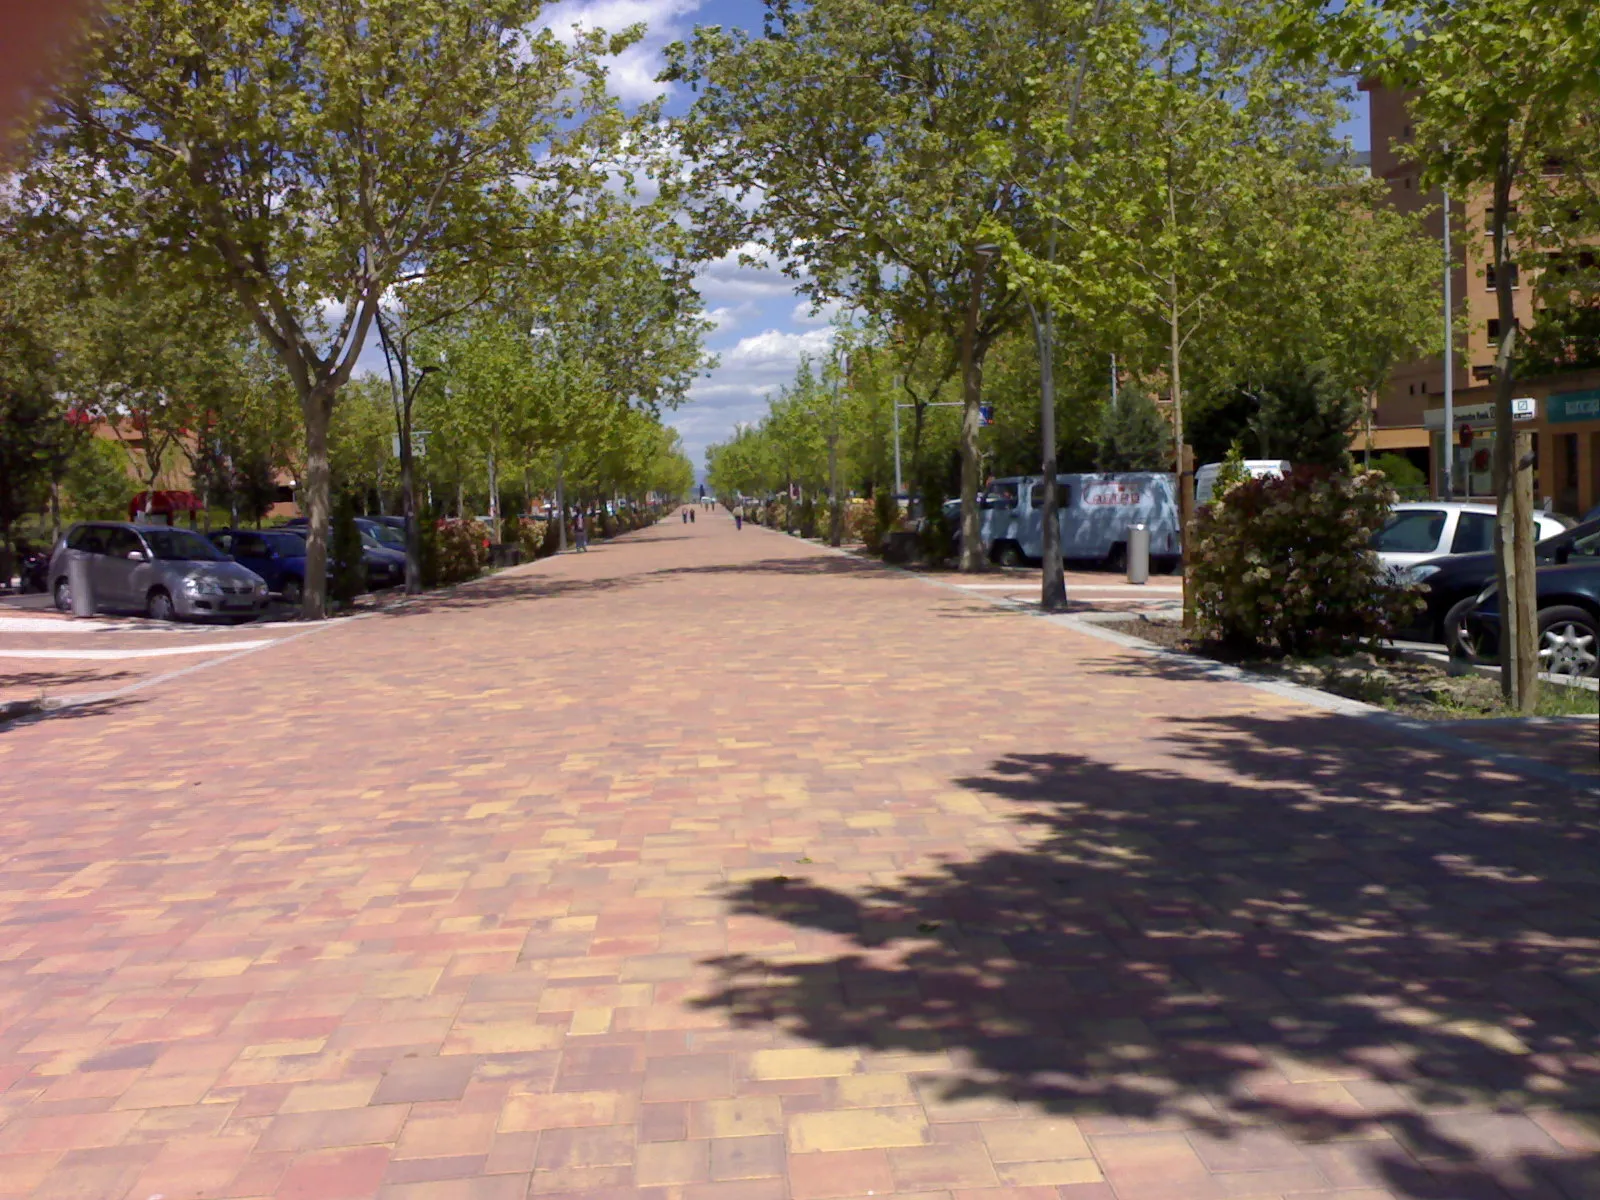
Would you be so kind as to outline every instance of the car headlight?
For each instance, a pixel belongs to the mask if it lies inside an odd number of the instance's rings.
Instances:
[[[184,580],[183,587],[184,593],[191,596],[208,595],[220,595],[222,591],[218,580],[189,577]]]
[[[1437,574],[1442,569],[1439,565],[1431,564],[1424,564],[1411,567],[1408,575],[1412,582],[1422,582]]]
[[[255,595],[262,596],[268,594],[268,585],[263,581],[258,581],[254,586]]]

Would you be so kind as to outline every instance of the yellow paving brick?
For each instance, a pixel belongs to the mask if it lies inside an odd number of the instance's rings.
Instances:
[[[891,1109],[867,1109],[797,1114],[789,1118],[787,1135],[789,1148],[792,1153],[858,1150],[924,1145],[929,1141],[929,1128],[920,1108],[907,1107]]]
[[[982,1121],[979,1126],[993,1161],[997,1163],[1089,1158],[1091,1149],[1075,1121],[1067,1118]]]
[[[831,1049],[799,1048],[759,1051],[751,1055],[749,1069],[751,1078],[761,1080],[820,1078],[853,1074],[859,1062],[859,1053],[852,1049]]]

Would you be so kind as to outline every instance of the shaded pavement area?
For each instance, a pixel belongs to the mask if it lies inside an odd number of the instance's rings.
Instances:
[[[190,673],[104,709],[0,729],[0,1198],[479,1198],[1192,1200],[1525,1200],[1600,1196],[1600,838],[1593,798],[1238,683],[1199,678],[1029,615],[704,512],[687,530],[678,521]]]

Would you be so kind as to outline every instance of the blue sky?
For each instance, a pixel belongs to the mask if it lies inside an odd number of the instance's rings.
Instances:
[[[829,313],[811,314],[807,303],[794,294],[793,282],[775,271],[741,266],[734,254],[707,267],[698,282],[702,298],[716,326],[708,347],[720,359],[718,367],[694,386],[690,401],[667,418],[680,432],[698,471],[703,468],[705,446],[726,438],[738,422],[758,420],[765,410],[767,393],[792,377],[802,355],[824,353],[830,340]],[[665,89],[653,81],[663,65],[662,48],[689,35],[697,24],[714,24],[751,29],[759,28],[763,9],[761,0],[563,0],[551,12],[548,23],[558,29],[573,23],[614,31],[639,22],[648,26],[647,37],[611,64],[612,88],[623,102],[640,102],[667,90],[669,111],[681,112],[693,99],[687,88]],[[1360,106],[1346,130],[1359,148],[1366,148],[1365,96],[1360,96]]]

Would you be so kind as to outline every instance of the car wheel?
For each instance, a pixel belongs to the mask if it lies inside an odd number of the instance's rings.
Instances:
[[[65,577],[57,581],[54,588],[54,603],[57,610],[63,613],[70,613],[72,609],[72,596],[69,582]]]
[[[147,599],[147,614],[150,619],[160,621],[172,621],[176,619],[176,613],[171,598],[165,590],[157,588],[151,591]]]
[[[299,580],[290,578],[285,580],[281,591],[282,603],[292,607],[297,607],[302,603],[303,593],[302,586]]]
[[[1595,676],[1600,667],[1600,622],[1586,610],[1572,606],[1558,606],[1538,612],[1539,642],[1538,651],[1541,671],[1551,674],[1586,678]]]
[[[1006,543],[997,548],[994,553],[994,560],[998,566],[1008,568],[1014,568],[1024,566],[1024,561],[1020,548],[1013,543]]]
[[[1442,639],[1447,650],[1451,656],[1480,664],[1494,661],[1497,657],[1497,648],[1491,635],[1480,627],[1476,627],[1467,620],[1468,615],[1476,608],[1476,596],[1469,596],[1456,603],[1446,614],[1442,622]]]

